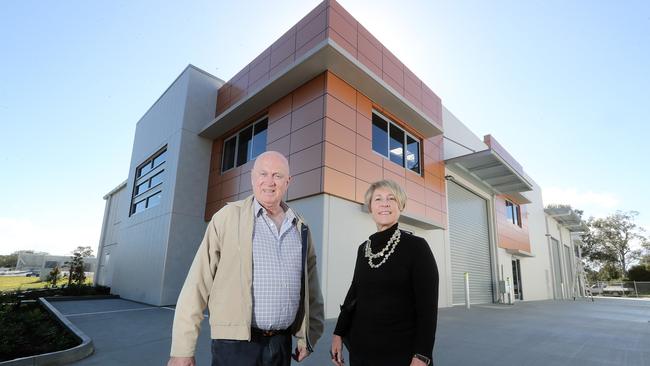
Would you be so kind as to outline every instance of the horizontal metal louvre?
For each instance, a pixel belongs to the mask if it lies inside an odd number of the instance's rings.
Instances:
[[[464,272],[470,272],[470,303],[489,303],[493,301],[492,290],[492,280],[487,209],[487,203],[484,199],[452,182],[448,182],[449,210],[449,231],[451,255],[453,304],[463,304],[465,300],[464,289]]]

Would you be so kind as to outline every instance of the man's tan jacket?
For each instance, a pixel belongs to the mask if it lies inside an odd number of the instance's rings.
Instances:
[[[228,204],[214,215],[209,223],[204,237],[196,254],[178,299],[174,319],[172,335],[171,357],[193,357],[205,306],[209,308],[209,321],[212,339],[251,340],[252,300],[252,241],[254,220],[253,205],[253,195],[246,199]],[[306,346],[309,351],[323,333],[323,302],[318,278],[315,253],[311,237],[302,218],[297,215],[297,229],[303,239],[303,284],[301,294],[301,303],[291,331],[297,339],[298,345]]]

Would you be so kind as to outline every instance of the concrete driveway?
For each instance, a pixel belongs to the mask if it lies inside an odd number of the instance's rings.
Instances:
[[[524,302],[513,306],[497,305],[477,305],[468,310],[461,307],[440,309],[437,337],[433,360],[437,366],[480,365],[527,365],[531,366],[576,365],[609,365],[650,366],[650,301],[625,299],[596,299],[595,303],[587,300]],[[74,365],[164,365],[168,359],[173,308],[159,308],[119,299],[103,300],[63,301],[51,303],[94,341],[95,353]],[[317,345],[316,352],[301,365],[313,366],[330,365],[328,351],[335,320],[328,320],[324,338]],[[209,333],[206,319],[203,324],[197,350],[197,365],[210,365]]]

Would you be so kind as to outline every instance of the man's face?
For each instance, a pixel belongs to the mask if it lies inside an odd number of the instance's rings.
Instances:
[[[251,175],[251,179],[254,195],[258,202],[267,208],[278,207],[283,198],[290,182],[289,168],[285,159],[277,154],[264,154],[257,158]]]

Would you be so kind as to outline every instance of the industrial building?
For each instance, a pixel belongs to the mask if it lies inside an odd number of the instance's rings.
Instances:
[[[16,271],[29,271],[38,274],[41,280],[46,280],[53,268],[57,267],[61,270],[62,274],[70,269],[70,264],[72,261],[72,256],[62,256],[46,254],[25,253],[20,252],[17,259]],[[84,271],[91,277],[96,270],[98,262],[98,258],[94,257],[83,257]]]
[[[568,298],[580,293],[576,215],[569,210],[545,210],[540,188],[517,160],[491,134],[480,139],[446,108],[443,100],[337,2],[325,0],[227,82],[189,65],[138,121],[127,179],[104,197],[106,206],[98,254],[99,260],[96,281],[124,298],[155,305],[174,304],[210,217],[227,203],[251,195],[250,173],[255,157],[265,150],[276,150],[288,157],[293,178],[285,200],[308,220],[316,246],[327,318],[336,317],[352,277],[357,246],[377,229],[361,202],[369,183],[386,177],[404,186],[409,198],[399,225],[427,240],[437,260],[440,277],[439,306],[446,307],[465,303],[465,278],[468,273],[470,303],[486,303]]]

